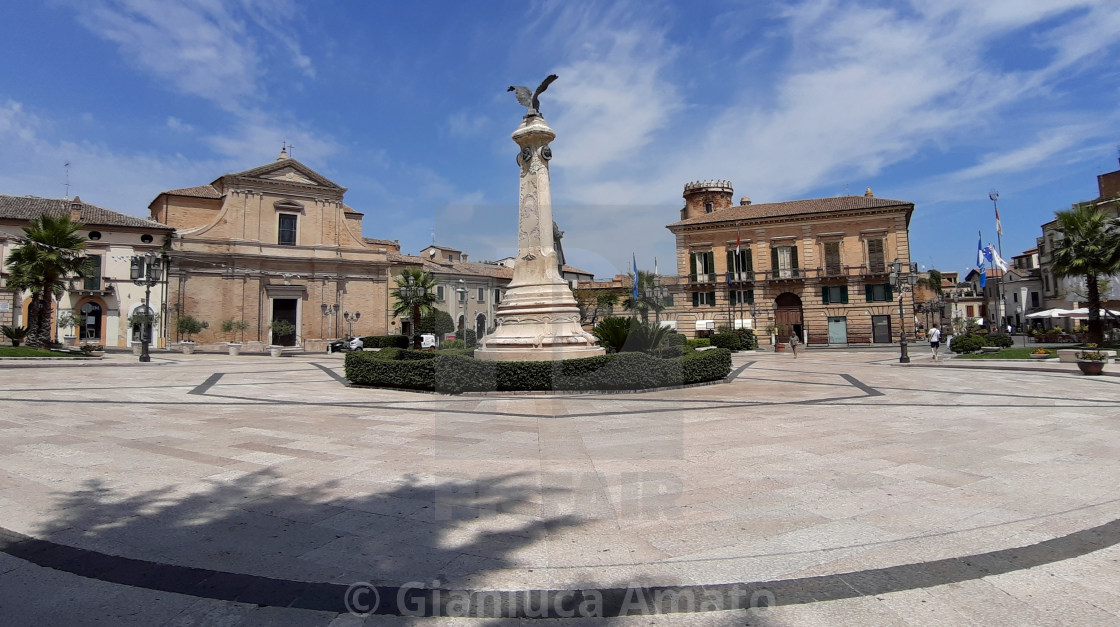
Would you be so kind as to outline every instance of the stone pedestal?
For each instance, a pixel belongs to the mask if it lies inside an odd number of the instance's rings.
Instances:
[[[526,116],[511,138],[522,148],[516,160],[521,169],[518,226],[518,251],[512,280],[495,315],[497,326],[495,332],[481,339],[474,356],[479,359],[509,361],[543,361],[595,356],[605,354],[594,337],[582,329],[578,307],[570,288],[559,272],[553,238],[553,222],[548,162],[551,158],[550,142],[555,138],[555,133],[538,114]]]

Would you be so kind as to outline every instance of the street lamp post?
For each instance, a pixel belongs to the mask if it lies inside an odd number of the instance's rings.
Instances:
[[[334,316],[337,315],[339,307],[337,303],[322,303],[321,306],[323,316],[327,319],[327,325],[330,330],[329,333],[333,335],[335,328],[333,322]],[[328,333],[323,333],[324,337]]]
[[[352,315],[350,312],[344,311],[343,314],[344,319],[348,324],[348,337],[353,337],[353,324],[360,319],[361,315],[361,311],[354,312]]]
[[[910,358],[908,354],[908,341],[905,327],[904,296],[907,286],[912,290],[917,281],[918,277],[913,265],[907,268],[908,272],[904,277],[902,273],[902,262],[896,258],[892,263],[891,281],[899,292],[899,311],[901,338],[900,343],[900,354],[899,363],[910,363]]]
[[[141,337],[141,354],[138,361],[146,363],[151,361],[149,349],[153,313],[150,307],[150,295],[151,287],[161,281],[163,270],[163,261],[161,257],[153,253],[149,253],[144,255],[133,257],[130,266],[130,277],[134,284],[145,288],[144,307],[147,323],[140,326]]]

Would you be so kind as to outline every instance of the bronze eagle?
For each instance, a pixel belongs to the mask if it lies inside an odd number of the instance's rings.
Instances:
[[[539,116],[539,95],[545,91],[549,85],[559,77],[554,74],[550,74],[532,93],[526,86],[511,86],[506,90],[514,92],[517,99],[520,104],[527,107],[527,111],[525,117],[535,116]]]

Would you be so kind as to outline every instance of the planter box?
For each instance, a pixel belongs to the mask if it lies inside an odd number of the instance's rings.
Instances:
[[[993,346],[984,346],[980,348],[982,353],[998,353],[1001,349],[1001,347]]]
[[[1102,361],[1077,361],[1078,366],[1084,375],[1100,375],[1105,367],[1106,362]]]
[[[1110,359],[1116,358],[1116,350],[1110,349],[1058,349],[1057,351],[1060,362],[1070,363],[1077,362],[1077,353],[1084,352],[1098,352]]]
[[[1045,354],[1032,354],[1030,355],[1030,359],[1035,360],[1042,360],[1051,358],[1051,355],[1047,353]]]
[[[228,343],[228,352],[230,356],[236,356],[240,355],[242,344],[240,343]]]
[[[196,344],[193,342],[184,341],[180,343],[183,354],[188,355],[193,354]]]

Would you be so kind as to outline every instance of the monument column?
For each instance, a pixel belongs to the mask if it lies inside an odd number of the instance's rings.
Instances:
[[[520,169],[518,228],[518,249],[512,280],[495,315],[497,327],[494,333],[481,339],[474,356],[480,359],[510,361],[516,360],[533,361],[556,360],[601,355],[605,352],[594,337],[582,329],[578,306],[568,284],[559,273],[554,242],[549,170],[548,163],[552,156],[549,144],[555,137],[555,133],[532,107],[511,137],[522,148],[516,159]]]

